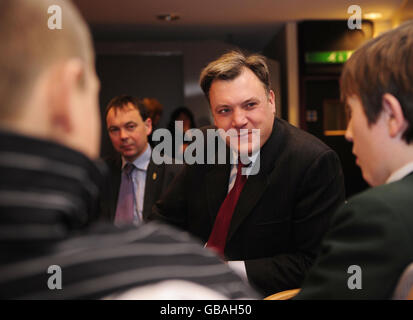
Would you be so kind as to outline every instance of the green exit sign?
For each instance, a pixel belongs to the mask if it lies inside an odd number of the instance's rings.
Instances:
[[[308,63],[334,64],[338,64],[346,62],[354,51],[321,51],[319,52],[309,52],[305,54],[305,62]]]

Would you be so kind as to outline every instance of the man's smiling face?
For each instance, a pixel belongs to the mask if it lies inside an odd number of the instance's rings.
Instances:
[[[240,129],[248,129],[248,140],[243,138],[238,146],[240,151],[248,151],[250,153],[263,145],[268,139],[272,131],[275,114],[275,99],[273,91],[267,92],[263,84],[253,72],[247,68],[243,68],[241,74],[233,80],[221,80],[217,79],[213,81],[209,93],[209,98],[215,125],[226,132],[231,129],[235,129],[238,134],[242,133]],[[252,129],[259,129],[260,145],[254,145],[253,140]],[[227,137],[227,145],[230,141]]]

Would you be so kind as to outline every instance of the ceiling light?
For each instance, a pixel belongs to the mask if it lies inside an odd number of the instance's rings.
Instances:
[[[180,17],[180,16],[176,14],[169,13],[167,14],[160,14],[156,17],[160,20],[169,22],[171,21],[175,21],[181,18]]]
[[[368,13],[364,14],[364,18],[367,19],[373,20],[382,18],[382,14],[377,12],[370,12],[372,13]]]

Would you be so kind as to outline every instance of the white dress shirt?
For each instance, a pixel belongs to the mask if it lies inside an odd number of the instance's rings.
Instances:
[[[413,172],[413,161],[408,163],[394,172],[390,175],[386,182],[386,184],[400,180],[412,172]]]

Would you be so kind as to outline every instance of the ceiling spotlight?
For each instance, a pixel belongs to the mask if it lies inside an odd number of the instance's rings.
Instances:
[[[171,21],[175,21],[181,18],[180,17],[180,16],[176,14],[168,13],[170,14],[160,14],[156,17],[160,20],[169,22]]]
[[[364,18],[367,19],[373,20],[382,18],[382,14],[377,12],[370,12],[372,13],[368,13],[364,14]]]

